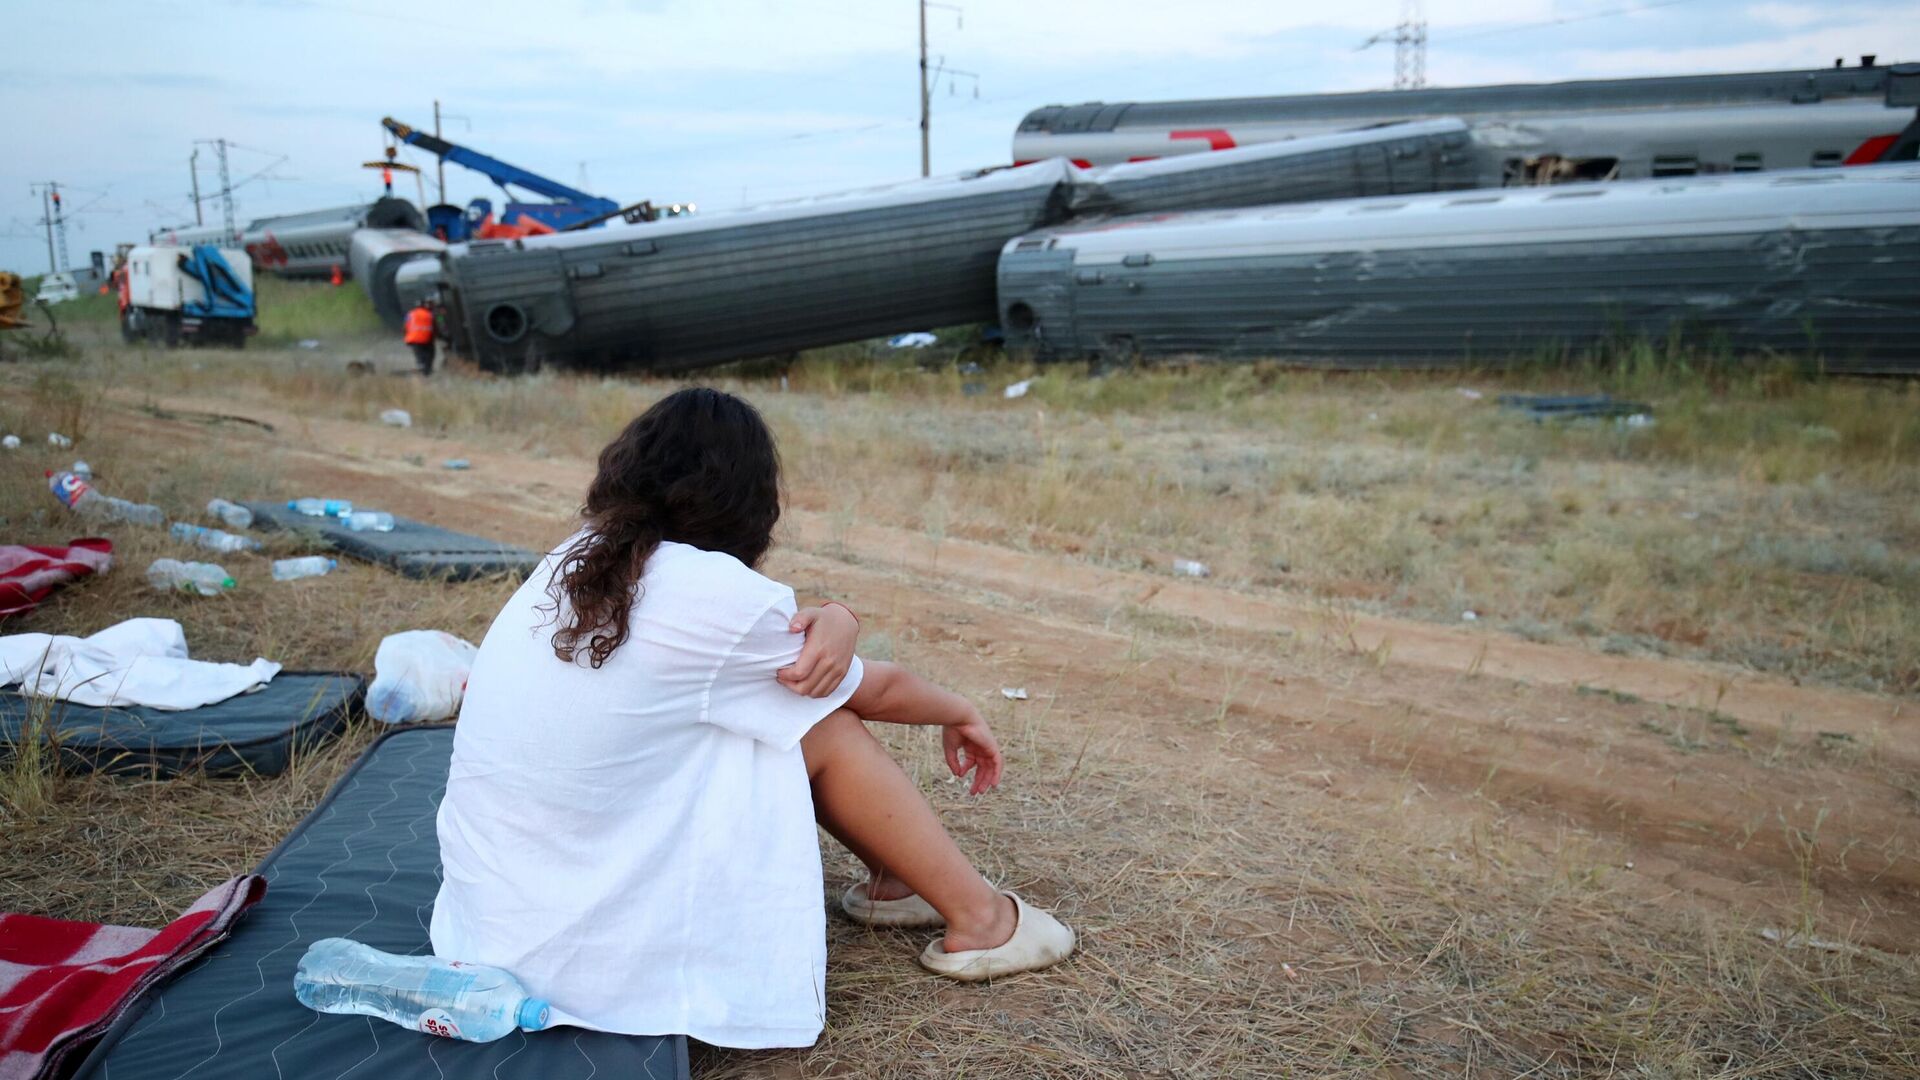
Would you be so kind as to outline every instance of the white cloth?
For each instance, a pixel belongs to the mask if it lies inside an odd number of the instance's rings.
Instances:
[[[507,603],[479,647],[458,722],[449,781],[437,820],[444,876],[430,926],[434,950],[441,957],[503,966],[554,1008],[557,1022],[629,1034],[685,1034],[711,1044],[741,1048],[811,1046],[822,1030],[825,1008],[825,919],[821,865],[809,783],[798,742],[807,729],[851,698],[864,672],[857,658],[839,688],[826,698],[808,698],[782,687],[774,672],[796,659],[805,638],[787,629],[796,607],[793,592],[726,555],[668,542],[648,559],[625,643],[598,670],[555,658],[547,587],[555,561],[551,556]]]
[[[264,686],[281,670],[281,664],[258,657],[249,665],[190,660],[181,624],[169,619],[135,617],[84,638],[33,633],[0,637],[0,687],[20,683],[23,694],[69,701],[80,705],[110,707],[145,706],[165,710],[188,710],[215,703]]]

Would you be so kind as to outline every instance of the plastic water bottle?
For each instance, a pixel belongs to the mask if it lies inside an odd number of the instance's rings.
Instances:
[[[245,507],[221,498],[213,498],[207,505],[206,509],[208,514],[219,519],[230,528],[243,529],[250,527],[253,521],[253,513]]]
[[[71,472],[82,479],[91,482],[93,475],[89,464],[83,460],[76,460],[70,468]]]
[[[275,581],[290,581],[308,577],[321,576],[331,572],[337,565],[337,561],[321,556],[302,557],[277,560],[272,564],[272,575]]]
[[[286,507],[303,515],[317,517],[343,517],[354,512],[350,501],[307,497],[289,501]]]
[[[392,955],[346,939],[330,938],[315,942],[300,959],[294,979],[295,996],[306,1006],[322,1013],[375,1016],[421,1032],[474,1042],[492,1042],[518,1029],[539,1031],[551,1022],[548,1002],[529,996],[515,977],[503,969],[432,957]]]
[[[170,529],[170,533],[175,539],[225,553],[260,550],[262,546],[259,541],[225,532],[183,522],[175,522]]]
[[[21,445],[21,439],[16,435],[12,434],[8,434],[0,439],[0,446],[8,450],[18,449]]]
[[[344,519],[349,529],[356,532],[372,531],[389,532],[395,528],[395,520],[392,514],[380,511],[356,510],[346,515]]]
[[[69,471],[47,473],[50,491],[65,505],[74,511],[130,523],[158,526],[166,523],[166,515],[155,505],[134,503],[127,500],[103,495],[92,487],[87,480]]]
[[[187,591],[203,596],[214,596],[236,587],[236,582],[219,565],[196,562],[184,562],[165,558],[155,560],[147,569],[147,579],[153,588],[163,591]]]

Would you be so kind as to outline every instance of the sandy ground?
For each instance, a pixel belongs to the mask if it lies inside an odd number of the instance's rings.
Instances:
[[[1857,942],[1903,952],[1920,938],[1920,859],[1916,859],[1920,717],[1902,700],[1803,685],[1729,668],[1526,642],[1490,631],[1361,616],[1164,577],[1099,568],[1070,559],[873,526],[838,527],[821,514],[791,513],[768,570],[808,594],[846,598],[910,660],[918,642],[942,643],[942,675],[971,679],[976,694],[1018,685],[1031,696],[1016,708],[1041,709],[1100,753],[1177,776],[1203,748],[1235,761],[1234,793],[1306,782],[1338,800],[1389,800],[1411,780],[1425,796],[1401,811],[1443,821],[1493,806],[1506,826],[1550,851],[1568,828],[1605,843],[1627,882],[1651,901],[1723,905],[1787,921],[1817,888],[1827,922]],[[593,463],[495,452],[484,444],[357,422],[301,417],[262,404],[160,398],[157,415],[127,411],[126,420],[170,441],[218,438],[226,449],[279,453],[289,483],[543,549],[562,537]],[[266,426],[205,422],[214,415],[241,416]],[[440,469],[447,457],[469,458],[471,472]]]

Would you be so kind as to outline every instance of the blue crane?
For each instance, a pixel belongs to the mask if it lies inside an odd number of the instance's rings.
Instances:
[[[532,221],[556,231],[597,224],[622,213],[619,203],[574,188],[414,128],[390,117],[382,119],[382,126],[400,141],[482,174],[498,185],[508,199],[498,223],[506,227]],[[431,228],[450,242],[472,238],[492,213],[491,201],[476,197],[463,215],[452,208],[434,207],[427,212]],[[516,202],[510,185],[551,200],[543,203]]]

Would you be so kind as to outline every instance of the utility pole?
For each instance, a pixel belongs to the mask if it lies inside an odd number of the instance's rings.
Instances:
[[[1402,0],[1401,18],[1392,30],[1375,33],[1356,47],[1356,51],[1362,51],[1384,41],[1391,40],[1395,47],[1395,90],[1419,89],[1426,85],[1426,56],[1428,33],[1424,10],[1424,0]]]
[[[58,272],[53,237],[53,218],[48,196],[51,184],[45,185],[35,185],[42,197],[43,203],[43,222],[46,227],[46,238],[47,242],[50,273]]]
[[[444,159],[436,156],[436,167],[438,190],[438,200],[439,204],[445,204],[446,200],[444,173]],[[437,140],[441,137],[441,108],[439,100],[435,99],[433,103],[434,127],[434,134]]]
[[[924,179],[930,176],[930,102],[927,34],[927,0],[919,0],[918,6],[919,18],[919,72],[921,175]]]
[[[1426,85],[1425,69],[1426,65],[1427,29],[1423,0],[1403,0],[1400,20],[1394,31],[1395,55],[1395,89],[1419,89]]]
[[[918,0],[919,16],[920,127],[921,141],[921,174],[923,178],[930,176],[930,110],[932,79],[942,74],[966,76],[975,79],[975,97],[978,97],[978,77],[973,73],[945,67],[943,57],[941,66],[937,69],[930,68],[928,56],[927,11],[930,6],[956,12],[957,22],[964,10],[958,6],[933,0]]]
[[[43,183],[31,185],[31,189],[43,197],[43,222],[46,228],[50,273],[65,272],[70,266],[63,202],[58,181],[48,181]]]
[[[196,226],[204,226],[200,193],[198,185],[197,168],[198,147],[197,145],[190,156],[190,173],[192,184],[192,196],[196,218]]]
[[[238,247],[241,237],[236,230],[234,205],[228,158],[229,142],[223,138],[196,140],[197,144],[210,144],[215,147],[220,181],[220,196],[225,234],[224,245]]]

